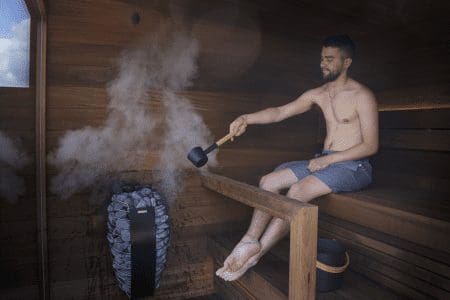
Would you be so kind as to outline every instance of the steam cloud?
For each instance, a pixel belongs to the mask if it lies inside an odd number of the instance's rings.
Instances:
[[[51,181],[51,191],[64,198],[95,184],[98,184],[120,172],[137,168],[143,163],[150,152],[159,152],[159,161],[156,167],[161,171],[163,180],[158,188],[168,199],[172,199],[182,187],[183,170],[193,167],[186,157],[190,149],[197,145],[207,145],[211,140],[210,132],[187,98],[176,94],[191,85],[197,70],[196,64],[199,48],[197,42],[185,33],[175,33],[164,27],[156,34],[149,37],[137,47],[123,53],[118,66],[118,76],[108,85],[109,113],[104,125],[98,128],[87,127],[77,130],[67,132],[60,141],[58,149],[49,155],[49,162],[57,168],[58,173]],[[152,109],[158,99],[163,102],[158,111]],[[211,163],[215,164],[214,153],[210,158]]]
[[[5,199],[12,203],[16,201],[19,196],[25,194],[25,186],[24,179],[17,174],[17,171],[25,167],[30,161],[30,159],[25,152],[21,150],[19,145],[10,138],[0,131],[0,197]]]

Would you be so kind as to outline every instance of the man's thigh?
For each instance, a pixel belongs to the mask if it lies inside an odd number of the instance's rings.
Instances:
[[[298,181],[302,179],[311,174],[311,172],[308,168],[308,167],[310,160],[302,160],[298,161],[292,161],[284,163],[278,166],[274,171],[277,171],[285,169],[290,169],[295,176],[296,176],[297,180]]]
[[[369,185],[371,181],[371,177],[365,170],[363,166],[356,165],[356,169],[349,168],[343,163],[333,164],[323,169],[317,171],[311,174],[318,178],[328,186],[331,188],[333,193],[348,192],[352,192],[360,190],[364,188]]]

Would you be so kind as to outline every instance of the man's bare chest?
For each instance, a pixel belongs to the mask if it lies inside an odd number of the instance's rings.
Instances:
[[[327,95],[324,95],[320,102],[317,103],[321,109],[328,124],[329,123],[348,124],[352,124],[358,120],[358,116],[356,106],[356,101],[349,97],[345,95],[337,96],[333,98]]]

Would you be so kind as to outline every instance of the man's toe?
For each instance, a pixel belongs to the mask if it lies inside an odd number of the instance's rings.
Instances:
[[[224,271],[225,273],[228,269],[229,271],[229,265],[227,264],[223,264],[225,265],[221,268],[217,270],[216,275],[223,278]]]

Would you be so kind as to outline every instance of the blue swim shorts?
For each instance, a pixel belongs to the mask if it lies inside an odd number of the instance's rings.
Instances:
[[[331,189],[333,193],[346,192],[350,192],[360,190],[368,186],[372,181],[372,167],[368,159],[365,159],[345,161],[331,164],[325,168],[312,172],[307,168],[309,164],[310,160],[295,161],[284,163],[277,167],[274,171],[282,170],[287,168],[291,169],[298,179],[298,181],[309,175],[312,175],[316,177],[324,183]],[[337,151],[324,150],[320,156],[327,155]]]

